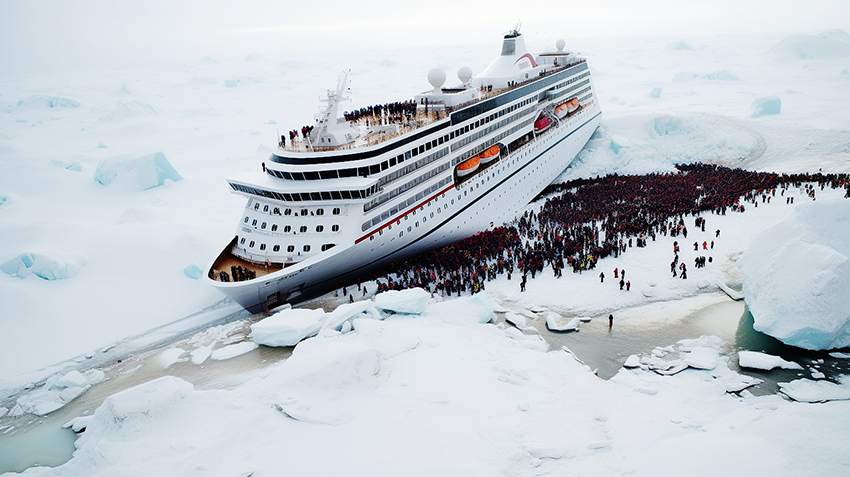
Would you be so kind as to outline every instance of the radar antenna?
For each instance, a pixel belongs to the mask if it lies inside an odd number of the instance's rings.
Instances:
[[[522,23],[521,19],[520,21],[518,21],[514,30],[515,35],[516,34],[519,34],[520,28],[521,30]]]

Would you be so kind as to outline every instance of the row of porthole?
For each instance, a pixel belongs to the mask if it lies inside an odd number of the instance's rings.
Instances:
[[[270,211],[270,205],[263,205],[263,213],[270,213],[273,215],[286,215],[287,216],[292,215],[292,208],[286,208],[282,214],[279,207],[275,207]],[[341,208],[332,208],[332,215],[341,215]],[[308,209],[303,208],[299,210],[301,216],[307,216],[309,213]],[[320,208],[315,210],[315,215],[324,215],[324,208]],[[254,210],[259,210],[261,203],[257,201],[254,205]]]
[[[321,251],[325,251],[329,249],[334,247],[336,245],[331,243],[332,244],[323,244],[321,247]],[[287,245],[287,252],[291,253],[295,252],[295,245]],[[311,245],[307,244],[302,247],[302,252],[309,252],[311,249]],[[280,245],[274,245],[271,252],[280,252]],[[261,243],[258,250],[265,251],[267,247],[265,243]],[[248,248],[254,248],[255,244],[253,240],[249,242]],[[243,237],[240,241],[240,245],[244,245],[247,239]]]
[[[318,225],[314,228],[317,233],[321,233],[324,229],[324,225]],[[299,233],[306,233],[309,227],[301,225],[299,229]],[[331,232],[339,232],[339,224],[334,224],[331,228]],[[289,225],[285,225],[283,231],[284,233],[288,233],[292,231],[292,227]],[[267,222],[263,222],[260,226],[260,230],[265,230],[268,226]],[[272,224],[271,229],[272,232],[276,232],[278,229],[278,224]],[[258,219],[254,219],[251,225],[256,227],[258,223]],[[244,219],[244,223],[247,224],[250,218],[247,215]]]

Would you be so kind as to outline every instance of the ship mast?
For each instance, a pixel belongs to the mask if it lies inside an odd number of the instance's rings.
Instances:
[[[337,146],[349,143],[354,141],[358,135],[356,131],[351,128],[347,122],[339,123],[338,118],[339,104],[349,99],[347,86],[349,77],[351,70],[347,70],[339,78],[336,90],[327,89],[327,98],[320,99],[320,101],[328,103],[324,111],[316,115],[316,126],[310,137],[313,146],[323,147],[324,146]]]

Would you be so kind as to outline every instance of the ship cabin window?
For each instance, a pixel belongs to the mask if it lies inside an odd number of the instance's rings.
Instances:
[[[425,149],[426,151],[431,149],[432,146],[430,142],[425,144]]]
[[[377,164],[369,166],[369,173],[372,174],[376,174],[380,172],[381,171],[381,167],[380,164]]]
[[[354,177],[357,175],[357,169],[355,168],[350,168],[348,169],[343,169],[338,171],[338,174],[340,178]]]
[[[271,228],[272,232],[277,231],[278,227],[278,225],[277,224],[273,224]]]
[[[240,244],[244,245],[244,244],[246,240],[244,237],[242,239],[241,237]]]
[[[259,203],[255,203],[254,208],[256,210],[258,210],[260,205]]]
[[[333,215],[340,215],[341,211],[340,208],[333,208],[333,212],[332,210]]]
[[[389,164],[391,168],[397,164],[397,159],[394,157],[389,159]]]
[[[266,248],[266,244],[261,244],[260,246],[260,250],[263,250],[263,252]]]
[[[258,222],[257,218],[256,220],[255,218],[252,222],[252,226],[256,226]]]
[[[273,250],[273,252],[279,252],[280,248],[280,245],[274,245]]]
[[[420,145],[418,149],[419,153],[422,154],[425,150],[425,149],[424,145]]]
[[[290,225],[286,225],[284,228],[284,232],[287,233],[291,231],[291,227]]]
[[[249,244],[249,248],[253,248],[255,244],[255,241],[251,241]]]
[[[332,226],[332,231],[334,232],[338,232],[339,230],[339,225],[335,225],[337,224],[333,225]]]
[[[320,171],[319,174],[321,179],[334,179],[338,177],[337,171],[335,170],[328,170],[324,171]]]
[[[307,231],[307,227],[305,226],[301,226],[299,229],[300,233],[306,233]]]
[[[291,209],[287,208],[286,210],[285,208],[284,215],[291,215],[292,211]]]
[[[267,225],[266,221],[265,223],[264,221],[261,225],[261,229],[266,229]]]
[[[316,231],[317,233],[321,233],[323,230],[323,225],[319,225],[317,226],[316,227]]]
[[[306,209],[301,209],[300,211],[300,215],[303,216],[307,216],[308,214],[308,210]]]
[[[269,206],[267,205],[265,205],[263,210],[264,212],[268,212],[269,208]]]
[[[320,216],[324,214],[324,209],[320,208],[321,209],[317,209],[316,214]]]
[[[404,158],[405,160],[409,159],[413,156],[412,155],[411,151],[407,151],[406,153],[405,151]]]
[[[387,169],[388,167],[389,169],[389,165],[388,161],[383,161],[381,164],[381,169],[382,171]]]
[[[247,215],[244,220],[244,223],[248,223],[249,219],[249,218]]]
[[[280,209],[277,207],[276,206],[273,210],[273,214],[280,215]]]
[[[314,171],[308,171],[303,173],[306,180],[318,180],[320,177],[318,172]]]
[[[444,143],[444,137],[440,137],[439,139],[438,137],[438,144],[440,145]]]
[[[321,250],[324,251],[328,250],[329,249],[334,247],[336,245],[334,244],[324,244],[321,246]]]
[[[412,156],[414,157],[418,155],[419,154],[418,149],[414,149],[410,152],[412,152]]]
[[[309,252],[311,248],[311,246],[309,245],[304,245],[303,247],[303,251],[305,252]]]
[[[294,245],[289,245],[287,248],[287,252],[291,253],[294,252],[295,248]]]

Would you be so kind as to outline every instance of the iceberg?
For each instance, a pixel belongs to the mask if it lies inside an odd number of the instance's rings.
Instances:
[[[744,299],[754,318],[754,328],[790,345],[812,350],[826,350],[850,346],[850,283],[847,279],[850,274],[850,210],[845,199],[836,198],[813,204],[802,204],[786,219],[763,231],[736,262],[743,276]]]
[[[795,362],[787,361],[779,357],[759,352],[751,351],[739,351],[739,365],[742,367],[765,370],[771,370],[777,367],[785,369],[798,369],[803,370],[802,366]]]
[[[52,96],[33,95],[18,101],[17,105],[18,107],[25,106],[29,106],[53,108],[61,107],[64,108],[76,108],[81,106],[80,102],[68,98]]]
[[[766,96],[764,97],[760,97],[754,100],[751,106],[751,112],[750,117],[755,118],[770,114],[780,114],[781,108],[781,101],[779,97],[775,96]]]
[[[98,165],[93,178],[102,185],[109,185],[115,183],[124,183],[129,188],[135,190],[144,190],[163,185],[166,180],[177,181],[184,179],[170,163],[163,152],[155,153],[131,159],[115,158],[102,160]]]
[[[0,270],[13,277],[24,279],[30,275],[34,275],[46,280],[57,280],[70,278],[77,275],[85,264],[86,260],[79,261],[67,259],[61,259],[45,254],[26,252],[4,263],[0,264]]]
[[[251,325],[253,340],[258,344],[275,347],[294,346],[302,340],[316,335],[321,329],[327,318],[325,312],[320,309],[313,310],[307,309],[286,309]]]
[[[430,298],[430,294],[422,288],[413,288],[404,290],[391,290],[376,295],[374,299],[376,308],[387,312],[407,314],[421,314],[425,309]]]
[[[103,122],[110,121],[120,121],[134,117],[145,116],[150,116],[159,114],[160,110],[156,107],[148,103],[138,100],[131,100],[127,101],[121,100],[117,104],[115,109],[107,115],[101,116],[98,120]]]
[[[850,35],[844,30],[837,29],[826,31],[819,35],[795,35],[782,40],[769,51],[778,58],[792,57],[799,59],[818,59],[841,58],[850,56]]]

